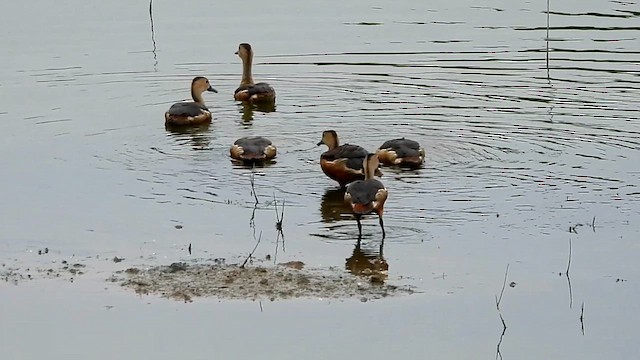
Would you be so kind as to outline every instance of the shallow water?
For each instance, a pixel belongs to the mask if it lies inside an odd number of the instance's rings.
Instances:
[[[24,268],[72,258],[86,262],[88,274],[69,283],[52,279],[0,284],[1,317],[0,354],[2,358],[41,358],[55,351],[69,358],[211,357],[208,354],[279,357],[382,357],[495,358],[498,343],[502,357],[522,359],[561,358],[574,359],[633,358],[637,353],[639,250],[640,68],[640,9],[634,1],[551,3],[550,30],[546,35],[546,2],[444,2],[297,3],[279,1],[259,5],[249,16],[234,3],[197,2],[197,11],[175,11],[173,4],[153,3],[153,33],[147,3],[47,3],[7,4],[0,21],[3,66],[0,70],[0,129],[3,133],[0,190],[0,263]],[[372,150],[389,138],[406,136],[426,147],[427,163],[418,171],[385,170],[381,179],[391,193],[385,209],[386,237],[382,255],[389,265],[389,281],[417,286],[420,294],[366,303],[318,299],[263,303],[202,299],[188,305],[150,297],[138,297],[103,283],[113,269],[167,263],[189,258],[186,248],[192,243],[193,257],[245,257],[263,232],[256,256],[274,255],[275,262],[301,260],[313,267],[346,266],[356,247],[357,227],[342,204],[336,184],[322,174],[317,161],[324,148],[315,146],[325,129],[335,129],[343,142],[357,143]],[[173,102],[186,98],[191,77],[207,75],[219,94],[204,94],[215,120],[209,127],[187,132],[166,131],[162,114]],[[254,77],[272,84],[278,93],[275,112],[252,111],[235,103],[231,94],[239,82],[241,67],[233,51],[246,40],[255,48]],[[250,169],[230,163],[227,150],[236,138],[248,135],[267,135],[280,149],[276,164],[255,170],[254,185],[259,204],[254,207]],[[362,251],[379,257],[381,235],[376,218],[365,219]],[[274,200],[284,208],[283,239],[276,240]],[[499,307],[508,327],[505,334],[495,305],[508,265],[507,284]],[[125,263],[106,262],[114,256],[125,257]]]

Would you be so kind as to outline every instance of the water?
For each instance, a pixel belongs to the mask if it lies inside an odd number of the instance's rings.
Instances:
[[[640,92],[639,52],[640,7],[633,1],[551,3],[549,38],[545,2],[347,2],[298,3],[278,1],[247,5],[192,2],[190,12],[171,3],[153,2],[153,34],[148,3],[8,3],[0,21],[3,32],[0,77],[1,184],[0,262],[23,267],[71,257],[86,259],[90,274],[72,284],[40,280],[17,285],[0,284],[4,328],[0,352],[3,358],[40,358],[54,350],[69,357],[207,357],[211,354],[292,358],[316,353],[319,358],[354,356],[383,357],[495,358],[498,342],[503,358],[632,358],[638,354],[638,256]],[[374,302],[301,300],[264,304],[202,300],[190,305],[121,293],[101,283],[114,266],[99,259],[123,256],[128,266],[162,264],[187,258],[186,248],[191,242],[195,257],[241,257],[255,246],[254,230],[264,234],[257,256],[277,253],[276,261],[301,260],[313,267],[344,266],[354,252],[358,228],[341,203],[336,184],[322,174],[317,160],[325,148],[315,147],[325,129],[335,129],[343,142],[356,143],[373,150],[389,138],[405,136],[420,142],[428,151],[425,168],[411,173],[388,168],[381,179],[391,193],[385,209],[386,238],[383,251],[391,281],[416,285],[420,295]],[[165,131],[163,113],[174,102],[188,97],[189,80],[196,75],[207,75],[219,94],[204,94],[215,120],[208,128],[180,133]],[[239,42],[250,42],[255,49],[254,77],[270,83],[278,92],[276,112],[247,111],[233,101],[232,93],[239,83],[241,66],[234,53]],[[230,163],[227,150],[236,138],[248,135],[267,135],[280,149],[276,164],[256,170],[254,181],[259,204],[254,208],[250,170]],[[378,257],[381,233],[375,218],[364,220],[363,252]],[[276,242],[274,201],[285,202],[284,239]],[[508,327],[505,334],[495,305],[508,264],[507,284],[499,307]],[[35,255],[44,246],[52,250],[49,257]],[[121,345],[132,337],[137,343]]]

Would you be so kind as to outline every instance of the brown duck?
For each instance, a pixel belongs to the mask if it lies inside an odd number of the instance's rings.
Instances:
[[[236,140],[230,149],[230,155],[233,159],[246,162],[259,162],[271,160],[276,156],[277,150],[276,148],[269,139],[259,136],[252,136],[248,137],[244,137]]]
[[[358,180],[351,183],[346,189],[344,197],[345,201],[350,204],[357,221],[359,236],[360,238],[362,234],[361,217],[363,215],[375,212],[379,218],[379,223],[382,230],[383,240],[386,236],[383,222],[383,216],[384,204],[388,196],[388,191],[381,182],[374,178],[375,171],[378,167],[379,161],[376,154],[368,154],[363,162],[365,176],[365,180]]]
[[[259,103],[270,102],[274,102],[276,96],[275,89],[265,82],[255,83],[252,74],[252,69],[253,51],[250,44],[246,43],[241,43],[236,54],[241,58],[243,65],[242,79],[239,87],[235,91],[234,96],[235,100],[242,101],[246,101]]]
[[[165,114],[165,126],[183,126],[207,124],[211,122],[212,116],[210,111],[205,104],[202,95],[205,91],[217,92],[210,84],[208,79],[204,77],[195,77],[192,81],[191,88],[192,102],[181,102],[173,104]]]
[[[395,165],[403,167],[418,168],[422,165],[425,159],[425,149],[417,142],[409,139],[402,138],[398,139],[389,140],[383,143],[377,151],[377,153],[379,160],[382,164],[391,166]]]
[[[366,178],[363,169],[363,162],[368,153],[365,149],[358,145],[348,144],[340,145],[337,133],[333,130],[328,130],[323,132],[322,138],[318,145],[324,144],[328,146],[328,150],[321,155],[320,164],[323,171],[327,176],[339,183],[341,188],[344,188],[348,183]],[[376,176],[383,176],[378,168],[374,168]]]

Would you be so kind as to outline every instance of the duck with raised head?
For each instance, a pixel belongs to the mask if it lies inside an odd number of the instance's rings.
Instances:
[[[244,137],[236,140],[230,149],[230,155],[233,159],[245,162],[260,162],[272,160],[276,155],[277,149],[269,139],[259,136],[250,136],[248,137]]]
[[[266,102],[274,102],[276,96],[275,89],[265,82],[255,83],[252,74],[253,51],[251,45],[247,43],[241,43],[235,54],[241,58],[243,65],[243,71],[240,86],[235,91],[234,96],[235,100],[242,101],[247,101],[259,103]]]
[[[212,116],[210,111],[205,104],[202,95],[205,91],[218,92],[210,84],[208,78],[199,76],[192,79],[191,90],[192,102],[181,102],[173,104],[165,114],[165,126],[183,126],[207,124],[211,122]]]
[[[340,145],[337,133],[333,130],[327,130],[323,132],[321,141],[316,144],[319,146],[323,144],[327,145],[328,150],[321,154],[320,163],[323,172],[330,178],[338,182],[341,188],[345,188],[348,183],[366,178],[363,169],[363,161],[369,152],[360,146],[352,144],[346,144]],[[383,176],[377,167],[374,171],[377,176]]]
[[[377,153],[380,163],[390,166],[396,165],[402,167],[407,167],[415,169],[420,167],[423,163],[425,159],[425,150],[419,143],[413,140],[402,138],[385,141],[377,151]]]
[[[359,232],[359,238],[362,234],[361,217],[363,215],[375,212],[379,218],[379,223],[382,230],[383,240],[386,236],[383,222],[383,216],[384,204],[388,196],[388,191],[380,181],[374,178],[375,172],[379,165],[379,161],[376,154],[368,154],[363,162],[363,166],[365,175],[365,179],[352,182],[346,189],[344,197],[345,201],[351,205],[351,209],[356,218]]]

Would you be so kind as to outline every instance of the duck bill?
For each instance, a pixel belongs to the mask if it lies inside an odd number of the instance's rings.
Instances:
[[[218,92],[217,90],[210,86],[207,88],[207,92],[208,91],[216,93]]]

